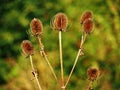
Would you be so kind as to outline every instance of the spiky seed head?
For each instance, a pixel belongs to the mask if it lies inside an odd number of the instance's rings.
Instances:
[[[21,45],[22,50],[26,57],[30,56],[28,55],[33,55],[34,53],[34,48],[32,44],[29,40],[23,40],[22,44]]]
[[[33,19],[32,20],[30,24],[30,27],[32,31],[32,34],[35,36],[37,36],[41,34],[43,30],[43,26],[41,21],[39,19],[35,18]]]
[[[94,25],[93,20],[89,18],[90,19],[86,19],[83,23],[83,29],[82,27],[83,31],[84,32],[90,34],[92,32]]]
[[[83,22],[87,19],[91,18],[92,20],[92,12],[90,11],[86,11],[82,14],[81,18],[80,23],[83,24]]]
[[[90,81],[94,81],[95,80],[99,77],[100,73],[100,71],[98,69],[94,68],[89,68],[87,72],[88,78]]]
[[[53,19],[52,25],[53,29],[61,31],[66,31],[66,29],[68,25],[68,20],[67,16],[63,13],[57,13],[54,17],[54,21]]]

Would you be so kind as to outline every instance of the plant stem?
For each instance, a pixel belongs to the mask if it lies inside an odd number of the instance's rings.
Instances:
[[[79,49],[79,50],[76,57],[75,61],[70,73],[66,83],[65,86],[66,87],[69,82],[73,72],[76,65],[79,57],[80,55],[81,49]]]
[[[81,40],[80,49],[82,49],[82,47],[86,39],[87,35],[87,33],[83,33],[82,36]]]
[[[42,55],[45,59],[53,75],[57,82],[59,83],[57,77],[51,64],[50,63],[44,50],[44,47],[41,41],[41,39],[38,35],[38,39],[40,46],[41,51],[40,51]]]
[[[62,40],[61,33],[63,32],[59,31],[59,45],[60,55],[60,59],[61,71],[61,76],[62,82],[61,80],[62,85],[61,89],[62,87],[62,90],[65,90],[64,85],[64,71],[63,66],[62,53]]]
[[[85,90],[93,90],[92,86],[93,82],[94,81],[90,81],[87,89]]]
[[[80,47],[78,51],[77,55],[72,68],[68,78],[66,83],[65,86],[66,87],[67,86],[69,82],[73,72],[77,63],[79,56],[82,55],[83,51],[82,53],[82,48],[83,44],[85,41],[87,34],[84,35],[86,36],[82,35],[82,37]]]
[[[42,90],[39,82],[37,77],[37,73],[35,71],[32,60],[32,56],[30,54],[30,61],[33,73],[34,73],[34,76],[38,85],[39,89],[40,90]]]
[[[45,56],[45,60],[46,60],[50,68],[50,69],[53,74],[53,75],[57,82],[58,82],[57,76],[56,75],[48,59],[45,53],[46,52],[43,52]]]

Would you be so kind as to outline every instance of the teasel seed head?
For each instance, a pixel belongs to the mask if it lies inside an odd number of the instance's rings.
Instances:
[[[90,34],[92,31],[94,27],[94,24],[92,19],[90,18],[86,19],[83,23],[83,27],[82,25],[83,29],[82,27],[83,31],[84,32]]]
[[[61,31],[66,31],[66,29],[68,25],[68,20],[67,16],[63,13],[57,13],[54,17],[53,22],[52,20],[52,25],[53,29]]]
[[[88,78],[90,81],[95,81],[100,75],[100,70],[99,70],[95,68],[89,68],[87,72]]]
[[[39,19],[35,18],[31,21],[30,25],[31,31],[32,29],[32,34],[35,36],[37,36],[41,34],[43,30],[43,26],[41,21]]]
[[[34,48],[32,44],[29,40],[23,40],[22,44],[21,45],[22,50],[26,57],[27,57],[34,54]]]
[[[81,17],[80,23],[83,24],[83,22],[87,19],[91,18],[92,20],[92,12],[90,11],[85,11]]]

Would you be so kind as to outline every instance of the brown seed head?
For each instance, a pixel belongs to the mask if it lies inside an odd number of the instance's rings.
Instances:
[[[67,16],[63,13],[59,13],[55,15],[52,25],[54,29],[62,31],[65,31],[68,25],[68,20]]]
[[[92,20],[92,12],[90,11],[86,11],[86,13],[85,11],[81,17],[80,23],[83,24],[83,23],[86,19],[91,18]]]
[[[32,33],[33,35],[37,36],[41,34],[43,30],[43,26],[41,21],[39,19],[35,18],[31,21],[30,25],[30,29],[31,27]]]
[[[35,54],[34,53],[34,48],[29,40],[23,40],[22,44],[21,45],[21,46],[23,53],[27,56]]]
[[[86,19],[83,23],[83,31],[89,34],[92,32],[94,25],[93,20],[89,18],[90,19]]]
[[[100,71],[98,69],[94,68],[89,68],[87,72],[89,80],[93,81],[97,79],[99,77],[100,73]]]

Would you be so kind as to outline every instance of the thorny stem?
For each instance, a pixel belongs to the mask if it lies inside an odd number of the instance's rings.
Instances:
[[[68,78],[66,83],[65,86],[66,87],[67,86],[69,82],[73,72],[77,63],[79,56],[83,54],[82,49],[82,47],[86,39],[87,35],[85,32],[85,36],[82,34],[81,42],[80,47],[78,51],[77,55],[72,68]]]
[[[93,82],[94,81],[90,81],[87,89],[85,90],[93,90],[92,86]]]
[[[57,82],[58,82],[58,80],[53,68],[48,59],[46,54],[44,50],[44,47],[41,41],[41,38],[39,36],[37,37],[39,42],[41,51],[40,52],[41,54],[45,59],[53,75]]]
[[[81,51],[81,49],[79,49],[79,50],[76,57],[75,61],[70,73],[66,83],[65,86],[66,87],[68,83],[69,82],[73,72],[77,62]]]
[[[80,47],[81,50],[82,48],[82,47],[86,39],[87,35],[87,33],[83,33],[82,36]]]
[[[34,73],[34,76],[38,85],[39,89],[40,90],[42,90],[39,82],[37,77],[37,73],[35,71],[32,60],[32,56],[30,54],[30,61],[33,73]]]
[[[64,73],[63,66],[62,53],[62,39],[61,35],[62,31],[59,31],[59,43],[60,55],[60,59],[61,71],[61,76],[62,82],[61,80],[62,85],[61,89],[62,87],[62,90],[65,90],[64,83]]]

